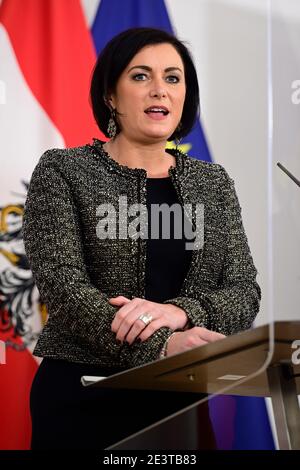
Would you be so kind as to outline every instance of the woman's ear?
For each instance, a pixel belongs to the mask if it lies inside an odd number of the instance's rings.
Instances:
[[[103,96],[104,103],[105,103],[107,107],[111,108],[110,98],[107,96]]]
[[[115,107],[114,99],[112,95],[113,94],[109,94],[105,96],[104,99],[105,104],[111,109],[115,109],[116,105]]]

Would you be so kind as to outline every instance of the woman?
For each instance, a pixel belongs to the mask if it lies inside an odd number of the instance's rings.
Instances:
[[[199,97],[195,68],[186,47],[174,37],[162,31],[148,28],[139,28],[126,31],[112,39],[99,56],[92,78],[91,99],[94,115],[100,129],[110,140],[105,143],[99,140],[78,148],[49,150],[41,158],[33,172],[25,208],[23,230],[25,247],[35,281],[48,310],[49,316],[33,354],[44,358],[35,378],[31,392],[31,409],[33,429],[32,448],[103,448],[200,399],[199,394],[83,389],[80,385],[81,375],[108,375],[211,342],[250,327],[259,309],[260,293],[254,266],[241,220],[240,208],[232,181],[221,166],[194,159],[176,149],[166,149],[167,141],[178,140],[189,133],[197,116]],[[169,219],[169,236],[164,238],[149,209],[162,203],[182,208],[186,217]],[[204,231],[197,210],[204,208]],[[179,224],[185,224],[184,234],[178,237]]]

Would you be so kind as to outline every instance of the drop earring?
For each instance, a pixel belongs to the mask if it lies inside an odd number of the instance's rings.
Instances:
[[[116,111],[115,109],[111,109],[111,113],[110,118],[108,123],[107,132],[107,133],[111,140],[112,139],[116,136],[117,130],[117,128],[115,120],[116,115]]]
[[[178,147],[182,139],[182,137],[177,137],[177,134],[181,131],[182,127],[182,123],[180,121],[177,127],[175,132],[176,132],[175,140],[176,150],[178,150]]]

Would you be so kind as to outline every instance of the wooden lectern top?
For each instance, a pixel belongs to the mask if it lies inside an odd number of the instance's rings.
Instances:
[[[270,393],[266,371],[267,367],[283,363],[292,364],[292,356],[295,351],[292,347],[292,343],[296,340],[300,340],[300,321],[284,321],[258,327],[194,349],[159,360],[107,377],[96,382],[82,378],[82,383],[87,386],[111,388],[144,389],[195,392],[212,394],[221,393],[228,393],[232,395],[257,396],[270,396]],[[300,374],[300,364],[293,364],[294,374]],[[300,377],[296,377],[297,393],[300,394]]]

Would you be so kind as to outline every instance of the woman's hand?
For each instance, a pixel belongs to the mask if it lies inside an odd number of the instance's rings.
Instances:
[[[183,352],[190,349],[212,342],[225,338],[223,334],[209,330],[203,327],[194,327],[186,331],[174,333],[168,342],[167,347],[167,356]]]
[[[182,309],[171,304],[162,304],[139,298],[135,298],[131,300],[123,296],[116,297],[108,299],[112,305],[120,307],[116,314],[111,327],[112,331],[116,333],[116,339],[122,342],[126,341],[130,345],[137,339],[144,341],[148,339],[154,332],[163,327],[168,327],[173,330],[184,328],[188,320],[186,312]],[[139,317],[143,314],[147,314],[152,316],[152,320],[147,326]]]

